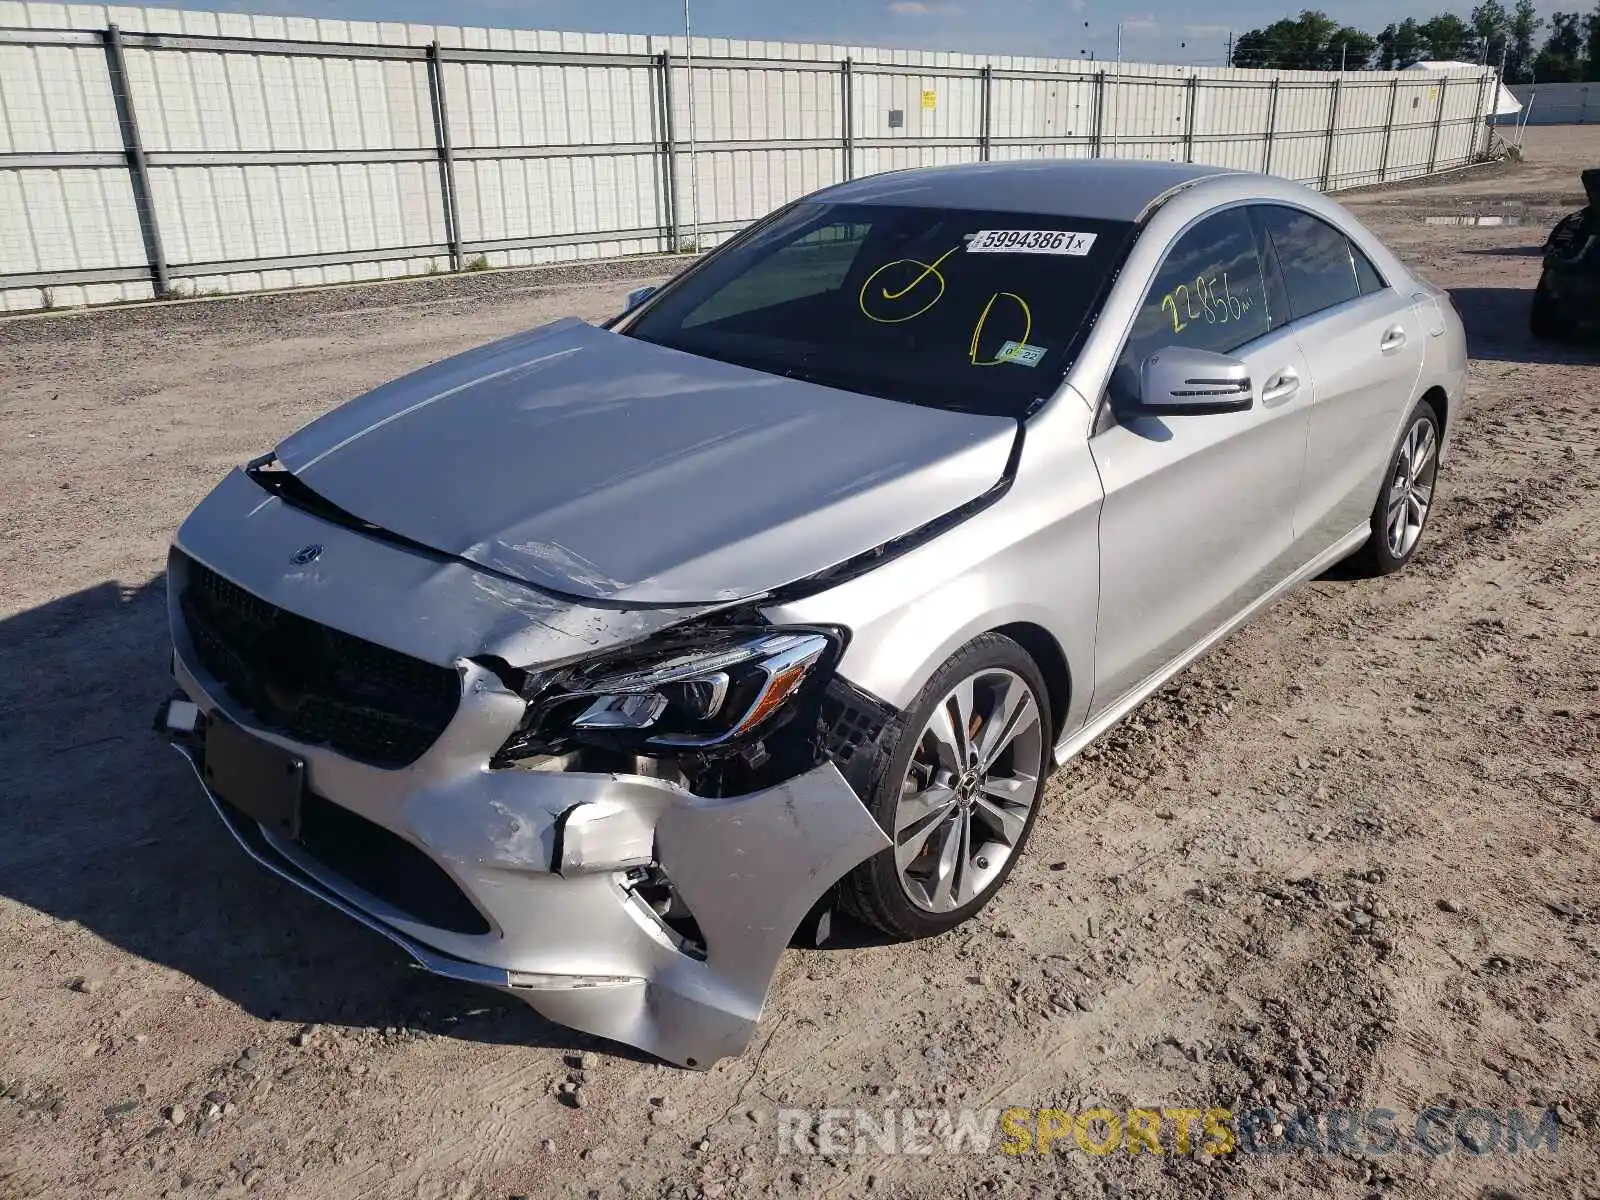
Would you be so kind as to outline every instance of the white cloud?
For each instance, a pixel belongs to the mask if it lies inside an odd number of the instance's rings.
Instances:
[[[1138,36],[1155,35],[1160,32],[1160,24],[1152,17],[1134,17],[1123,20],[1121,24],[1124,33]]]
[[[920,17],[936,15],[954,15],[961,11],[956,5],[924,0],[894,0],[888,6],[888,11],[894,15]]]

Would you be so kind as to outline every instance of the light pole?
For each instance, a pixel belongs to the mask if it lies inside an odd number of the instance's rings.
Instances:
[[[700,245],[700,221],[698,175],[696,161],[696,114],[694,68],[690,0],[684,0],[683,8],[686,43],[686,78],[688,93],[688,145],[692,214],[692,242],[696,253],[702,252]]]

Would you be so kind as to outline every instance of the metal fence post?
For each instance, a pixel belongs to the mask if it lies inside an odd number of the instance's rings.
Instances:
[[[992,66],[986,63],[981,72],[980,123],[980,160],[985,162],[990,160],[991,130],[991,120]]]
[[[1275,77],[1271,82],[1269,93],[1269,105],[1267,127],[1265,137],[1264,161],[1262,169],[1263,174],[1271,174],[1276,121],[1279,97],[1280,81]]]
[[[847,57],[841,64],[843,178],[847,181],[853,179],[853,60]]]
[[[1342,78],[1335,78],[1332,84],[1332,92],[1330,118],[1326,141],[1323,166],[1320,179],[1319,190],[1325,192],[1329,190],[1334,148],[1337,130],[1341,95]]]
[[[427,47],[427,73],[431,97],[440,174],[443,212],[452,270],[459,271],[463,268],[462,245],[454,159],[449,125],[442,67],[443,63],[442,46],[436,40]]]
[[[1379,183],[1387,182],[1391,142],[1396,120],[1400,81],[1398,77],[1390,81],[1390,101],[1387,121],[1385,126],[1379,176]]]
[[[1477,109],[1477,122],[1478,128],[1474,133],[1469,150],[1469,161],[1478,158],[1479,130],[1483,139],[1483,157],[1487,158],[1492,148],[1492,132],[1489,120],[1498,108],[1498,77],[1487,74],[1481,79]],[[1485,105],[1485,94],[1491,81],[1496,87],[1490,95],[1491,104]]]
[[[151,191],[148,163],[144,153],[131,91],[128,83],[124,50],[118,25],[110,24],[102,33],[112,92],[126,155],[137,218],[157,298],[167,295],[170,289],[170,279]]]
[[[1449,78],[1447,75],[1441,75],[1439,85],[1439,103],[1435,121],[1431,145],[1428,171],[1429,175],[1435,172],[1437,165],[1437,158],[1441,132],[1443,123]]]
[[[1194,163],[1194,127],[1196,118],[1198,86],[1199,81],[1197,76],[1190,76],[1186,85],[1187,94],[1186,117],[1184,140],[1185,162]]]
[[[680,244],[680,233],[678,223],[676,145],[671,55],[664,50],[658,56],[658,97],[662,114],[660,153],[662,157],[664,199],[665,237],[668,252],[677,252]]]
[[[1094,126],[1092,136],[1092,157],[1099,159],[1102,155],[1104,120],[1104,109],[1106,93],[1106,72],[1100,71],[1094,75]]]

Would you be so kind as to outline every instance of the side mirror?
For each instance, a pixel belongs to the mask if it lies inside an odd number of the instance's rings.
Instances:
[[[658,290],[659,285],[648,285],[633,290],[627,293],[624,312],[631,311],[646,300]]]
[[[1150,414],[1193,415],[1245,411],[1253,406],[1253,390],[1248,365],[1229,356],[1193,348],[1173,346],[1157,351],[1146,358],[1140,372],[1139,405]]]

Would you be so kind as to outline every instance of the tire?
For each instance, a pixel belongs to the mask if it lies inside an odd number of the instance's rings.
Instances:
[[[1349,561],[1357,573],[1373,577],[1390,574],[1404,567],[1414,556],[1435,503],[1441,430],[1439,416],[1432,404],[1424,399],[1412,410],[1389,461],[1371,518],[1371,537]]]
[[[1530,332],[1537,340],[1563,341],[1571,336],[1572,331],[1547,293],[1542,274],[1531,303],[1529,317]]]
[[[866,806],[896,845],[855,868],[841,884],[841,898],[848,911],[894,938],[911,939],[946,933],[977,913],[1002,886],[1022,853],[1037,814],[1053,753],[1053,723],[1048,691],[1035,661],[1020,645],[1003,635],[986,633],[963,646],[934,674],[902,716],[898,740]]]

